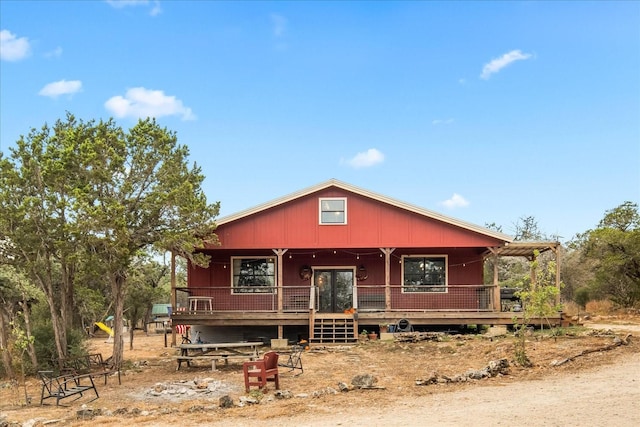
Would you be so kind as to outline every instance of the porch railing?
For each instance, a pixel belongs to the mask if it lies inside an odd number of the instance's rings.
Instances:
[[[310,308],[310,286],[285,286],[280,289],[273,287],[236,287],[232,290],[228,287],[195,286],[187,288],[176,288],[176,312],[209,312],[209,303],[213,312],[230,311],[267,312],[277,312],[279,305],[279,292],[281,292],[282,312],[308,312]],[[408,287],[399,285],[390,285],[388,292],[390,297],[389,311],[500,311],[500,307],[494,307],[494,294],[497,288],[492,285],[451,285],[441,288]],[[359,311],[385,311],[387,290],[384,285],[359,285],[354,290],[357,295],[357,307]]]
[[[257,312],[261,311],[274,312],[278,311],[278,287],[236,287],[232,290],[228,287],[210,287],[199,286],[186,288],[176,288],[176,312],[192,312],[190,305],[190,299],[209,297],[213,311],[242,311]],[[282,307],[284,312],[309,312],[310,286],[284,286],[282,290]],[[206,306],[198,304],[195,311],[201,312],[208,310]]]
[[[499,307],[494,310],[493,296],[496,288],[494,285],[451,285],[444,287],[424,287],[392,285],[389,287],[390,303],[390,310],[401,311],[423,311],[427,310],[440,311],[499,311]],[[358,285],[357,290],[358,311],[378,311],[385,310],[386,301],[385,297],[386,291],[384,285]]]

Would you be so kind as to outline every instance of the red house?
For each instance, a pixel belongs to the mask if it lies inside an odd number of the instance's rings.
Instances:
[[[190,325],[209,341],[229,341],[282,338],[291,340],[308,339],[312,342],[355,342],[359,329],[378,330],[379,325],[392,324],[406,318],[415,329],[437,325],[512,324],[514,312],[502,312],[497,273],[492,284],[483,284],[483,268],[486,257],[509,256],[532,256],[534,249],[557,251],[558,242],[516,243],[510,236],[418,207],[335,180],[326,182],[218,220],[216,232],[221,244],[202,249],[211,258],[207,268],[188,265],[187,288],[172,288],[173,325]]]

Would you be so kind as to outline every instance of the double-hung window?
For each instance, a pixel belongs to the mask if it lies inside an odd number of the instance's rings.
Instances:
[[[403,292],[446,292],[447,282],[447,255],[409,255],[403,257],[402,265],[403,269]]]
[[[232,283],[233,293],[275,293],[276,279],[276,273],[275,260],[272,258],[256,258],[232,257]]]
[[[319,198],[319,223],[323,225],[342,225],[347,224],[347,198]]]

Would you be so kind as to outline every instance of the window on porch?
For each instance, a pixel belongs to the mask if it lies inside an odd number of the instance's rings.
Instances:
[[[248,258],[232,257],[232,283],[233,293],[275,293],[276,279],[275,259],[271,258]]]
[[[413,255],[403,256],[403,292],[446,292],[447,280],[447,256],[443,255],[433,256]]]

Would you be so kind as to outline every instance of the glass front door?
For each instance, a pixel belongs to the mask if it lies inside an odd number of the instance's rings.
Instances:
[[[353,289],[354,273],[352,269],[316,269],[314,272],[314,283],[317,289],[316,308],[319,312],[332,313],[341,313],[353,306]]]

